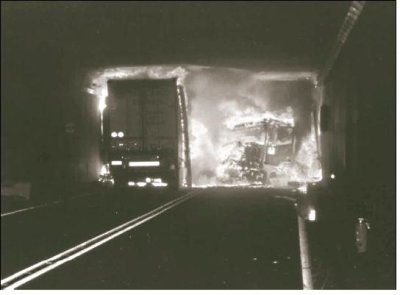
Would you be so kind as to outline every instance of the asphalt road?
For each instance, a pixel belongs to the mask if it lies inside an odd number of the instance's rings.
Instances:
[[[1,277],[3,278],[32,264],[56,254],[133,218],[147,212],[153,208],[170,200],[183,193],[159,191],[155,192],[144,191],[140,192],[126,191],[105,190],[104,192],[91,195],[36,209],[7,216],[1,218]]]
[[[23,285],[20,289],[302,289],[296,212],[292,203],[284,199],[275,198],[272,192],[228,189],[217,191],[204,190],[193,198],[107,243]],[[45,208],[2,219],[2,278],[45,258],[49,257],[150,210],[176,197],[177,193],[160,192],[152,193],[145,191],[141,193],[112,191],[55,207]]]

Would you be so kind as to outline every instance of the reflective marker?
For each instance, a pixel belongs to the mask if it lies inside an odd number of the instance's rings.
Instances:
[[[313,209],[311,209],[308,215],[308,219],[311,221],[315,221],[316,219],[316,211]]]
[[[122,161],[111,161],[111,165],[115,166],[118,165],[122,165]]]

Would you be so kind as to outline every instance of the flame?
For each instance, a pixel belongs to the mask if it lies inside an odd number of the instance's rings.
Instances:
[[[151,66],[118,67],[96,70],[89,75],[90,83],[86,88],[87,92],[98,97],[101,121],[104,110],[107,106],[107,81],[117,79],[154,79],[177,78],[177,84],[188,88],[187,100],[189,123],[190,152],[193,170],[193,186],[254,186],[287,187],[291,181],[304,183],[321,180],[322,173],[317,152],[316,135],[314,130],[310,130],[308,136],[303,137],[300,147],[294,156],[284,157],[276,163],[266,163],[264,157],[280,157],[284,148],[290,147],[291,137],[274,137],[273,133],[266,135],[266,126],[273,126],[289,130],[295,128],[294,111],[286,105],[279,110],[268,105],[273,95],[273,91],[265,93],[257,90],[257,85],[265,84],[265,81],[294,81],[306,79],[313,82],[313,73],[268,73],[229,69],[223,70],[204,66],[184,65],[157,65]],[[257,160],[249,160],[245,153],[257,155]],[[184,154],[182,149],[182,159]]]
[[[104,110],[107,106],[106,103],[106,99],[108,95],[108,89],[106,88],[102,88],[99,97],[99,106],[98,104],[99,110],[102,114]]]
[[[293,115],[291,109],[286,112],[278,113],[274,113],[267,111],[263,113],[259,114],[247,114],[252,111],[248,107],[242,114],[238,114],[229,118],[224,122],[227,128],[232,129],[240,125],[244,125],[248,127],[254,126],[255,127],[259,124],[265,121],[275,121],[280,122],[283,124],[288,125],[292,127],[294,126],[294,120]]]
[[[292,151],[291,133],[295,124],[294,123],[293,111],[290,107],[276,112],[258,110],[252,106],[240,109],[234,102],[224,102],[218,107],[224,110],[225,116],[218,140],[212,141],[204,124],[197,120],[192,119],[191,137],[192,157],[194,161],[201,160],[203,164],[212,159],[216,162],[213,173],[201,176],[194,185],[198,187],[211,186],[255,186],[288,188],[292,182],[300,185],[321,180],[322,172],[318,156],[315,133],[311,132],[308,136],[304,137],[297,153],[288,157]],[[268,126],[273,126],[270,128],[280,127],[288,131],[288,138],[271,138],[267,140],[265,131]],[[264,162],[263,153],[273,157],[278,153],[278,149],[285,146],[290,152],[278,163],[272,164]],[[249,160],[245,153],[255,154],[255,159]],[[208,158],[203,157],[208,154]]]
[[[191,121],[190,128],[191,136],[192,134],[190,145],[191,143],[191,147],[190,151],[191,155],[191,159],[194,160],[198,159],[202,154],[202,150],[211,148],[212,146],[211,142],[207,139],[207,135],[208,131],[204,124],[196,120],[192,119]]]

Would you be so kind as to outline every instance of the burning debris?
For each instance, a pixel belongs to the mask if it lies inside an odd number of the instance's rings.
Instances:
[[[294,183],[299,184],[321,180],[321,171],[316,142],[316,135],[310,120],[310,101],[313,77],[312,73],[294,73],[290,75],[275,73],[252,72],[244,70],[184,65],[154,66],[111,68],[92,73],[87,92],[98,96],[100,115],[107,106],[107,80],[112,79],[146,79],[177,78],[179,83],[185,90],[188,110],[189,126],[190,159],[192,168],[193,186],[242,186],[287,187]],[[296,85],[303,82],[308,86],[299,91],[292,85]]]
[[[286,186],[287,184],[279,183],[280,174],[277,168],[285,162],[291,163],[294,140],[293,132],[294,122],[292,115],[292,109],[288,108],[287,112],[278,114],[266,112],[260,115],[239,117],[237,116],[228,118],[225,123],[229,131],[226,139],[234,139],[234,141],[223,145],[222,154],[217,171],[218,180],[223,184],[227,184],[231,185],[235,183],[244,185],[261,186]]]
[[[190,118],[191,128],[191,148],[196,151],[196,156],[192,160],[194,186],[253,186],[281,188],[286,188],[320,180],[321,168],[320,168],[315,134],[313,128],[311,112],[313,104],[313,84],[305,79],[286,81],[269,81],[261,80],[255,73],[246,76],[231,72],[227,73],[215,71],[209,73],[208,77],[195,78],[189,75],[186,82],[189,89],[194,89],[188,97],[191,108]],[[204,136],[199,135],[198,125],[202,126]]]
[[[218,163],[215,173],[216,178],[212,180],[212,185],[223,186],[246,186],[287,187],[292,183],[302,183],[314,181],[319,181],[321,177],[321,169],[318,158],[315,141],[315,137],[310,134],[302,143],[298,152],[294,155],[294,150],[295,138],[293,124],[290,120],[286,121],[276,119],[266,118],[261,120],[247,121],[232,125],[226,131],[226,135],[223,142],[220,147],[216,149],[216,159]],[[207,132],[203,125],[201,129],[203,134]],[[198,153],[194,153],[194,158],[198,157]],[[196,141],[194,146],[199,147]]]
[[[311,112],[295,110],[288,104],[268,109],[272,99],[267,97],[263,100],[261,95],[250,95],[244,96],[242,91],[241,97],[231,100],[227,98],[215,98],[214,104],[208,111],[212,113],[215,109],[220,112],[220,116],[212,116],[196,110],[207,107],[207,102],[192,103],[191,132],[192,162],[194,167],[201,167],[201,172],[194,175],[194,186],[247,186],[280,188],[297,187],[308,182],[313,182],[321,180],[321,169],[318,156],[315,133],[307,116],[311,116]]]

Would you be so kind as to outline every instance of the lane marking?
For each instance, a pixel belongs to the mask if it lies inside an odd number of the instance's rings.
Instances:
[[[72,200],[83,197],[99,193],[101,192],[95,192],[93,193],[88,193],[76,196],[63,200],[57,200],[52,202],[30,207],[19,209],[15,211],[8,212],[1,214],[1,217],[4,217],[32,210],[42,208],[47,207],[51,205],[56,204],[70,200]]]
[[[13,290],[42,275],[58,267],[63,264],[72,260],[106,243],[144,223],[175,207],[194,196],[197,192],[190,192],[178,198],[164,204],[146,213],[108,231],[54,256],[37,263],[1,280],[1,288],[5,290]]]
[[[1,217],[3,217],[16,214],[19,213],[32,210],[42,208],[48,206],[48,204],[41,204],[43,205],[34,206],[21,209],[14,211],[8,212],[1,214]]]
[[[311,258],[309,249],[309,245],[307,237],[307,233],[306,224],[304,219],[298,215],[297,217],[298,221],[299,244],[300,252],[301,264],[302,276],[303,290],[314,290],[313,286],[312,271],[311,266],[312,268]]]

